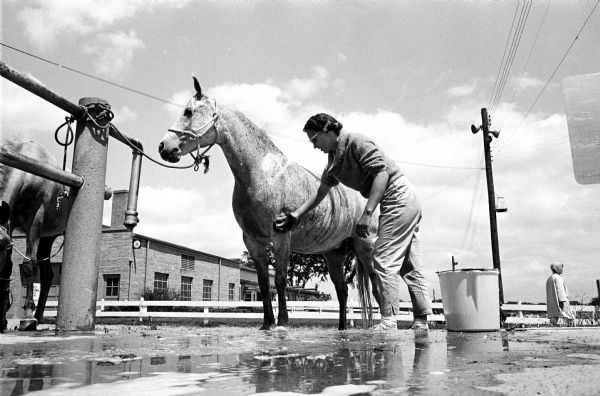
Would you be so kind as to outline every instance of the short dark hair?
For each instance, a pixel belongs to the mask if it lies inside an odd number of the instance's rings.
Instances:
[[[343,127],[342,123],[338,121],[332,116],[328,114],[324,113],[320,113],[310,117],[306,123],[303,129],[304,131],[323,132],[334,131],[337,135],[341,131]]]

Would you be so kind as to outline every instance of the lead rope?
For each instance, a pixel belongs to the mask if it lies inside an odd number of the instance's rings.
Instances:
[[[75,118],[67,116],[65,118],[65,122],[58,127],[55,132],[55,140],[58,144],[64,148],[63,159],[63,171],[66,171],[67,151],[68,146],[73,142],[74,138],[74,134],[71,125]],[[63,190],[57,198],[56,209],[58,212],[60,209],[61,201],[69,196],[69,192],[64,184],[63,186]],[[65,142],[60,141],[58,135],[60,131],[66,124],[67,128],[64,141]]]

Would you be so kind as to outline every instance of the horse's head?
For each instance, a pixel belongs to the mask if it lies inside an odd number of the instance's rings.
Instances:
[[[10,206],[5,202],[3,200],[0,206],[0,253],[4,253],[11,244],[11,239],[9,227],[10,213]]]
[[[203,147],[216,143],[217,139],[217,131],[216,124],[218,116],[215,101],[210,101],[207,96],[203,95],[201,87],[196,78],[193,77],[196,94],[190,99],[179,117],[160,143],[158,149],[161,156],[164,160],[171,162],[178,162],[182,156],[190,153]]]

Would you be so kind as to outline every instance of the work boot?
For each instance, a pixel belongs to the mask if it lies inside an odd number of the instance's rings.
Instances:
[[[410,328],[411,329],[415,331],[428,331],[429,328],[427,319],[415,318]]]
[[[383,316],[381,319],[380,323],[379,323],[371,328],[372,331],[380,331],[385,332],[397,330],[397,322],[394,318],[393,316]]]

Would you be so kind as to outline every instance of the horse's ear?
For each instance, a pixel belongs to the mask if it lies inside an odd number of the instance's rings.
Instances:
[[[2,201],[2,203],[0,207],[0,224],[6,224],[10,218],[10,207],[8,203],[4,201]]]
[[[196,95],[197,99],[201,99],[202,97],[202,90],[200,85],[196,77],[194,76],[192,76],[194,84],[195,92],[196,90]]]

